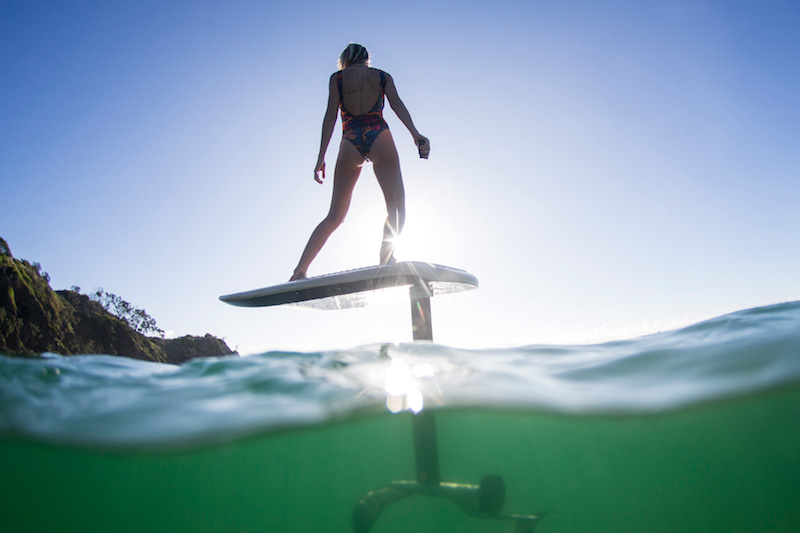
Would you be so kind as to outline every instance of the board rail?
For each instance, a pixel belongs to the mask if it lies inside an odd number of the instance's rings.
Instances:
[[[231,305],[245,307],[262,307],[292,304],[321,309],[343,309],[366,306],[373,301],[367,294],[410,286],[410,295],[412,299],[428,298],[438,295],[465,291],[478,288],[478,279],[464,270],[425,262],[400,262],[389,265],[368,267],[318,276],[248,291],[220,296],[220,300]],[[408,298],[408,293],[404,293],[404,298]]]

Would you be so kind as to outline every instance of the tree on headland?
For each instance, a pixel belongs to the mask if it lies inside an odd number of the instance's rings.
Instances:
[[[44,280],[49,286],[50,280],[50,276],[47,272],[43,272],[42,269],[41,264],[37,262],[33,262],[31,265],[36,271]]]
[[[98,288],[93,294],[89,295],[91,299],[103,306],[106,310],[124,321],[134,330],[144,335],[151,334],[156,334],[163,338],[165,331],[158,327],[155,319],[150,316],[144,309],[137,308],[117,295],[106,291],[102,288]],[[79,289],[78,287],[73,287],[73,289]]]

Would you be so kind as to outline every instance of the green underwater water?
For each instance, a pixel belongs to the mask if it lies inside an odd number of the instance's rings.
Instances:
[[[625,415],[575,415],[519,409],[444,409],[436,411],[442,480],[476,485],[485,474],[502,474],[506,485],[505,513],[545,513],[536,532],[702,531],[707,532],[800,531],[800,389],[796,385],[661,413]],[[349,532],[353,506],[366,493],[393,481],[415,478],[410,413],[385,413],[289,431],[271,432],[219,445],[165,451],[125,451],[47,444],[18,436],[0,439],[0,514],[5,532],[258,532]],[[449,500],[415,496],[389,506],[379,517],[371,532],[514,532],[513,522],[468,518]]]
[[[427,343],[370,346],[314,353],[271,352],[251,356],[197,359],[176,367],[105,355],[21,357],[0,355],[0,518],[3,532],[367,532],[350,524],[357,504],[362,527],[372,510],[411,489],[462,495],[461,508],[449,499],[417,495],[384,506],[370,532],[527,532],[512,521],[468,517],[462,510],[489,509],[498,474],[505,481],[504,515],[540,515],[537,532],[799,532],[800,521],[800,301],[735,312],[678,330],[635,339],[585,346],[532,346],[491,350],[465,350]],[[435,412],[442,485],[387,484],[417,478],[413,427],[421,428]],[[424,405],[423,415],[386,410]]]

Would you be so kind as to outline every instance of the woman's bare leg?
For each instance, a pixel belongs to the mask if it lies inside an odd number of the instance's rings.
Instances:
[[[363,157],[350,142],[342,139],[334,173],[333,191],[330,209],[328,214],[313,232],[295,269],[290,281],[305,278],[309,266],[334,230],[343,222],[348,211],[354,187],[360,174],[364,161]]]
[[[394,262],[394,238],[399,235],[403,228],[405,220],[405,196],[398,154],[393,139],[389,130],[383,130],[375,141],[369,154],[377,180],[383,192],[387,209],[387,219],[384,226],[384,232],[380,250],[380,264],[388,264]]]

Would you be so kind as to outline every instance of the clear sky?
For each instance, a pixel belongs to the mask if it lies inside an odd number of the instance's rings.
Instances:
[[[432,140],[431,159],[420,161],[410,136],[387,106],[386,115],[399,147],[407,193],[408,225],[399,259],[429,261],[465,269],[479,277],[480,290],[433,300],[434,334],[438,343],[462,347],[595,342],[675,328],[707,317],[755,306],[800,299],[800,3],[793,1],[393,1],[368,3],[232,1],[3,1],[0,6],[0,230],[15,256],[42,263],[54,288],[104,288],[145,309],[174,335],[214,333],[244,354],[273,350],[312,350],[411,340],[407,303],[337,313],[287,308],[244,309],[219,303],[218,295],[276,284],[287,280],[310,233],[327,211],[332,186],[312,181],[329,78],[341,50],[352,40],[370,48],[375,66],[390,72],[420,131]],[[364,169],[347,221],[327,244],[308,274],[314,275],[375,264],[385,212],[371,169]],[[338,124],[326,161],[333,167],[341,129]]]

